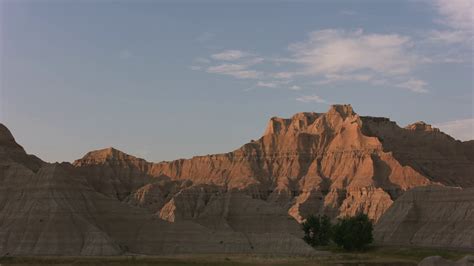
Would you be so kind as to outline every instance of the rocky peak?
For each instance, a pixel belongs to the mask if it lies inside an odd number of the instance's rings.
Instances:
[[[291,129],[293,131],[302,131],[306,129],[310,125],[318,118],[320,114],[312,112],[302,112],[294,114],[290,119],[276,117],[272,117],[269,122],[266,129],[264,135],[273,134],[279,134],[284,133]]]
[[[120,161],[118,162],[126,161],[124,162],[133,161],[144,161],[144,160],[125,153],[119,150],[112,147],[102,149],[89,152],[82,158],[74,162],[74,165],[81,165],[84,163],[96,163],[115,162]]]
[[[350,116],[356,115],[351,105],[349,104],[334,104],[336,105],[332,105],[327,113],[329,115],[338,114],[342,117],[341,118],[345,119]]]
[[[290,121],[291,120],[278,117],[272,117],[268,123],[265,131],[264,135],[276,134],[280,134],[282,131],[282,130],[286,129],[290,122]]]
[[[12,148],[11,147],[21,148],[21,146],[16,143],[14,137],[6,126],[0,123],[0,146],[8,147]]]
[[[423,121],[419,121],[405,127],[405,129],[416,131],[425,131],[434,132],[438,132],[441,131],[437,128],[435,128],[428,124]]]
[[[288,132],[300,132],[306,130],[311,125],[315,123],[320,117],[325,116],[327,120],[333,123],[337,124],[343,121],[347,118],[357,115],[353,110],[351,104],[346,104],[342,105],[332,105],[327,113],[303,112],[297,113],[289,119],[277,117],[272,117],[269,122],[266,128],[264,135],[275,134],[280,134]]]
[[[21,145],[18,144],[9,130],[6,126],[0,123],[0,161],[4,160],[8,158],[12,160],[25,166],[31,170],[35,172],[40,168],[43,163],[44,162],[35,156],[27,154]]]

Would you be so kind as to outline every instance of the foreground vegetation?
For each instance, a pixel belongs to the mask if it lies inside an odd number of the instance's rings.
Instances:
[[[373,241],[373,223],[366,214],[360,213],[358,215],[351,217],[346,217],[338,219],[337,223],[331,224],[329,216],[317,216],[311,215],[301,224],[304,234],[303,240],[313,247],[326,246],[332,242],[338,246],[348,251],[358,250],[361,251],[367,248]]]
[[[430,256],[438,255],[451,260],[456,260],[473,253],[458,251],[449,251],[436,249],[420,248],[378,247],[372,247],[363,252],[347,252],[335,246],[328,246],[323,249],[319,249],[316,255],[307,257],[295,256],[273,255],[183,255],[170,257],[160,256],[128,256],[106,257],[4,257],[0,258],[0,263],[2,266],[9,265],[19,266],[24,265],[39,265],[44,266],[49,265],[60,266],[76,265],[89,266],[102,265],[111,266],[134,265],[146,266],[147,265],[168,265],[173,266],[181,265],[185,266],[190,265],[197,266],[204,265],[213,266],[222,265],[226,266],[237,265],[250,265],[255,266],[260,265],[264,266],[273,265],[287,266],[296,265],[358,265],[362,263],[365,265],[415,265],[424,258]]]

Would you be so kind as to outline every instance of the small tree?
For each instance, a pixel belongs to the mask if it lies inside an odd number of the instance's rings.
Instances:
[[[373,242],[373,234],[372,236],[373,227],[372,223],[366,214],[361,213],[353,217],[347,217],[339,220],[337,224],[333,226],[333,240],[338,246],[342,247],[346,250],[360,250],[365,248],[369,244]]]
[[[303,238],[305,242],[314,247],[328,244],[330,239],[331,233],[331,226],[330,219],[326,215],[322,216],[318,216],[310,215],[306,220],[306,221],[302,223],[302,227],[305,234]]]

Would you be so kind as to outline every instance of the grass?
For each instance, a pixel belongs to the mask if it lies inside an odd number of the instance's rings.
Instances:
[[[446,259],[453,260],[457,260],[462,258],[467,255],[472,255],[474,252],[460,251],[439,249],[433,248],[420,248],[398,247],[375,247],[368,251],[369,252],[377,256],[379,256],[409,259],[420,262],[423,258],[431,256],[440,256]]]
[[[430,256],[440,256],[446,259],[453,260],[458,260],[462,258],[467,255],[473,255],[474,252],[465,251],[459,250],[449,250],[438,248],[409,247],[385,246],[382,247],[378,246],[374,246],[368,247],[365,251],[349,252],[345,251],[340,248],[332,245],[321,249],[322,250],[330,251],[334,254],[342,254],[348,256],[352,255],[355,256],[362,256],[371,259],[375,260],[380,259],[385,259],[398,260],[406,262],[417,263],[423,259]]]
[[[0,258],[0,266],[10,265],[15,266],[37,265],[44,266],[48,265],[57,266],[67,266],[71,265],[86,266],[93,266],[97,265],[114,266],[133,265],[142,266],[155,265],[186,266],[190,265],[195,266],[238,266],[243,265],[261,266],[276,265],[280,266],[333,265],[415,265],[425,257],[430,256],[438,255],[451,260],[458,260],[471,252],[455,251],[427,248],[380,247],[372,247],[363,252],[347,252],[339,249],[333,246],[318,250],[317,254],[309,257],[295,256],[273,255],[238,254],[181,255],[169,257],[163,256],[127,256],[105,257],[4,257]]]

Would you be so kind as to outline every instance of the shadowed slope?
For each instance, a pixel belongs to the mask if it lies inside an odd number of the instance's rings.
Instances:
[[[41,167],[35,171],[24,165],[33,165],[39,159],[27,155],[14,141],[8,131],[3,131],[1,136],[0,155],[0,255],[117,255],[129,252],[145,254],[208,253],[308,253],[312,250],[300,239],[286,232],[280,232],[276,235],[266,234],[255,234],[251,235],[233,230],[225,230],[213,231],[192,221],[177,221],[170,223],[150,214],[146,209],[132,206],[97,191],[90,183],[96,178],[89,179],[82,175],[83,171],[67,163],[59,164],[42,163]],[[121,164],[129,157],[110,149],[101,158],[116,167],[116,162],[122,167],[135,169],[134,163],[141,160],[130,160],[128,164]],[[122,170],[123,177],[134,176],[135,172]],[[122,161],[112,161],[117,156],[121,157]]]
[[[375,228],[375,239],[380,243],[394,245],[405,245],[460,248],[474,249],[474,188],[458,188],[435,186],[415,188],[407,192],[398,199],[387,211],[381,218]]]

